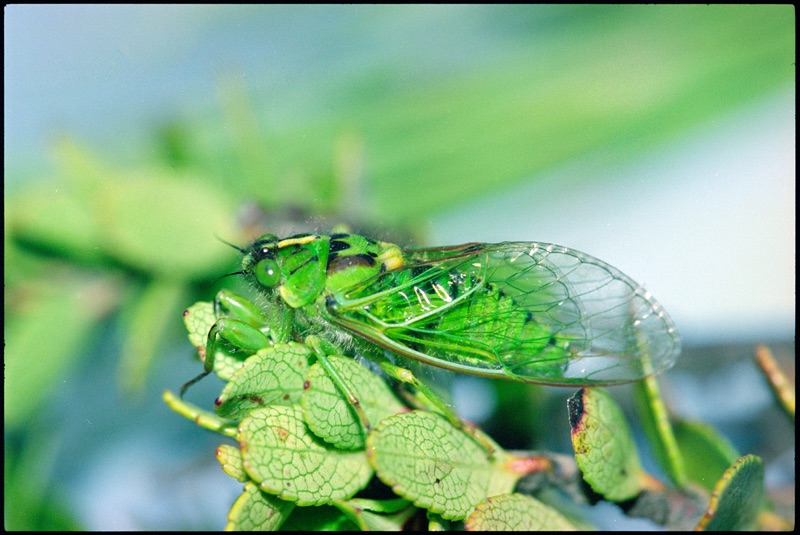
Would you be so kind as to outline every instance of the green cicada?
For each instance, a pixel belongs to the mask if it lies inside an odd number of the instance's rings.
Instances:
[[[236,321],[218,321],[209,337],[209,347],[219,335],[233,341],[253,336],[252,346],[314,336],[337,345],[348,345],[366,356],[389,352],[457,372],[516,381],[554,385],[600,385],[635,381],[672,367],[680,351],[680,339],[672,320],[648,291],[615,268],[584,253],[560,246],[536,242],[472,243],[447,247],[408,249],[355,234],[302,234],[282,239],[268,233],[255,240],[244,252],[240,273],[249,276],[263,295],[263,309],[271,312],[270,328],[260,333]],[[213,351],[207,351],[205,372],[212,370]]]

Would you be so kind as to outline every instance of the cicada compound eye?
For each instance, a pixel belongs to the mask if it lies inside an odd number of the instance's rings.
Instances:
[[[269,258],[265,258],[258,262],[253,269],[253,274],[257,282],[262,286],[269,288],[275,287],[280,281],[280,270],[277,262],[273,259]]]

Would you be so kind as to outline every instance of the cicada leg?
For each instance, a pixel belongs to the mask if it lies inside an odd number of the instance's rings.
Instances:
[[[330,363],[327,357],[328,353],[323,349],[323,342],[319,337],[311,335],[306,338],[306,343],[315,353],[320,364],[333,382],[339,390],[345,397],[350,405],[354,409],[364,428],[367,433],[371,430],[371,425],[367,416],[355,392]]]
[[[270,336],[269,318],[260,308],[245,298],[227,290],[221,290],[214,299],[214,310],[217,320],[208,332],[205,349],[204,370],[201,374],[184,384],[180,390],[180,398],[184,395],[188,388],[201,380],[214,370],[214,361],[222,339],[237,348],[253,353],[274,343]]]
[[[450,421],[453,426],[465,432],[472,437],[475,442],[486,450],[490,458],[493,457],[496,448],[492,441],[477,426],[463,420],[438,396],[424,383],[418,379],[410,370],[396,365],[387,360],[382,359],[379,363],[380,367],[387,375],[400,382],[411,386],[424,396],[436,409]]]

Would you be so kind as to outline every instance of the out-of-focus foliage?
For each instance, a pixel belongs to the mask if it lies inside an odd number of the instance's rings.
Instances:
[[[204,168],[229,178],[236,194],[270,203],[300,202],[311,210],[323,209],[328,198],[331,154],[365,154],[370,200],[368,215],[393,224],[419,218],[596,151],[602,151],[609,160],[624,160],[794,80],[794,22],[789,6],[598,6],[552,7],[542,10],[517,6],[487,12],[486,25],[495,25],[508,42],[503,55],[463,59],[462,67],[442,64],[440,70],[420,71],[407,62],[369,67],[324,96],[324,112],[306,123],[283,129],[268,123],[278,103],[256,99],[257,120],[243,113],[242,93],[231,92],[225,103],[235,137],[220,140],[219,132],[193,131],[193,154],[201,157]],[[346,188],[335,193],[340,197],[358,193]],[[425,195],[397,195],[408,191],[424,191]],[[318,194],[308,197],[309,188]]]

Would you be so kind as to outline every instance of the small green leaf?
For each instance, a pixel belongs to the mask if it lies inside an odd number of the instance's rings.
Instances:
[[[514,493],[490,497],[476,507],[466,520],[465,525],[466,530],[471,531],[569,531],[577,529],[567,519],[554,509],[531,497],[522,494]]]
[[[621,410],[608,393],[598,388],[584,388],[567,400],[572,434],[572,441],[577,463],[583,474],[584,478],[594,491],[611,501],[623,501],[635,497],[641,490],[641,470],[638,456],[630,430]]]
[[[456,520],[463,519],[477,503],[489,496],[513,491],[518,476],[502,468],[505,457],[504,452],[498,451],[494,459],[490,460],[485,449],[480,446],[465,432],[456,428],[444,417],[438,414],[422,411],[411,411],[391,416],[383,420],[368,436],[367,449],[370,462],[383,482],[392,487],[397,494],[411,501],[416,505],[442,515],[445,519]]]
[[[311,367],[307,376],[307,388],[302,397],[305,420],[311,430],[319,437],[339,449],[347,450],[364,448],[366,435],[360,420],[349,402],[336,386],[322,366],[318,363]],[[407,409],[393,393],[386,382],[351,358],[331,354],[328,358],[331,365],[356,394],[360,403],[373,427],[386,417]]]
[[[359,499],[355,498],[347,501],[338,501],[333,504],[351,519],[361,531],[402,531],[405,523],[417,510],[412,504],[406,500],[399,498],[388,500]]]
[[[244,488],[244,492],[234,503],[228,513],[228,523],[225,528],[226,531],[274,531],[280,528],[286,519],[296,507],[294,503],[281,500],[274,496],[261,492],[255,484],[248,482]]]
[[[305,507],[297,507],[294,512],[284,524],[281,528],[282,531],[301,531],[305,532],[318,531],[346,531],[351,532],[359,528],[350,519],[347,515],[334,506],[322,505],[323,506]]]
[[[243,459],[240,450],[233,446],[226,444],[221,444],[216,451],[216,456],[221,465],[224,472],[231,477],[243,483],[249,480],[243,466]]]
[[[185,298],[188,288],[178,280],[153,278],[149,281],[126,306],[124,321],[128,328],[124,335],[122,355],[117,379],[125,392],[141,393],[148,378],[148,373],[164,339],[174,326],[174,322]]]
[[[212,302],[198,302],[185,310],[183,314],[184,323],[187,329],[190,342],[197,348],[201,361],[205,358],[206,345],[209,332],[217,320]],[[245,359],[251,355],[250,353],[226,347],[225,344],[219,344],[214,357],[214,372],[221,379],[227,381],[241,368]]]
[[[244,461],[244,467],[250,478],[257,482],[263,491],[278,495],[282,499],[296,502],[300,505],[320,505],[350,498],[366,486],[373,474],[363,452],[342,452],[328,448],[310,432],[302,418],[302,409],[298,406],[274,406],[253,410],[240,424],[238,438]]]
[[[726,471],[716,485],[712,494],[707,511],[698,524],[696,530],[715,531],[737,531],[753,529],[764,497],[764,472],[763,463],[760,457],[750,454],[740,458],[731,466]]]
[[[193,346],[200,351],[205,349],[208,333],[216,320],[212,302],[197,302],[184,311],[183,316],[189,339]]]
[[[740,456],[727,439],[710,426],[704,423],[687,421],[675,421],[674,426],[676,437],[684,458],[689,478],[711,492],[725,470]]]
[[[679,488],[685,487],[687,480],[685,461],[677,443],[673,428],[670,422],[668,413],[659,389],[656,377],[649,376],[633,385],[635,395],[637,411],[646,436],[659,463],[674,485]],[[649,360],[645,360],[642,364],[649,364]]]
[[[288,405],[298,402],[303,392],[305,376],[311,351],[304,345],[292,342],[287,344],[280,344],[260,350],[245,361],[240,369],[234,373],[216,401],[216,411],[218,415],[235,420],[242,420],[250,410],[272,404]]]

